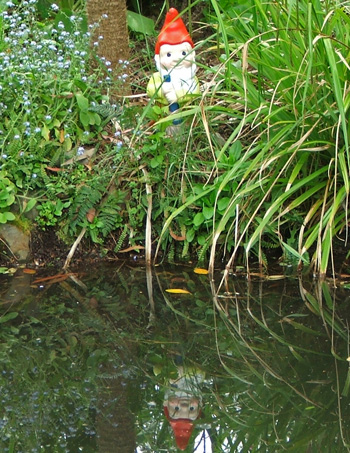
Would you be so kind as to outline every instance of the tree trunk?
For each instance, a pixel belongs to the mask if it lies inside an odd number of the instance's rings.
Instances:
[[[119,61],[129,61],[129,44],[126,11],[126,0],[87,0],[87,12],[89,25],[93,26],[91,45],[96,48],[96,52],[99,57],[103,57],[111,63],[109,67],[113,70],[113,74],[120,77],[124,74],[128,73],[126,65]],[[97,47],[94,43],[98,43]]]

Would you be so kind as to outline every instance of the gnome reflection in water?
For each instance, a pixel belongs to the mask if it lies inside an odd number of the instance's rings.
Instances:
[[[178,12],[175,8],[171,8],[166,16],[165,22],[160,32],[155,48],[155,61],[158,72],[152,75],[147,87],[147,92],[148,96],[154,98],[159,102],[164,104],[168,103],[170,112],[172,113],[179,109],[181,102],[187,100],[191,95],[199,93],[199,85],[197,77],[195,76],[196,70],[194,45],[183,21],[179,16]],[[181,122],[175,120],[174,124]]]
[[[176,361],[182,364],[177,366],[178,378],[174,380],[169,380],[169,386],[165,392],[164,405],[164,412],[173,430],[177,446],[181,451],[186,449],[194,427],[194,422],[199,416],[202,402],[200,395],[200,385],[203,381],[204,377],[201,371],[195,368],[185,368],[182,363],[182,358],[176,355]]]

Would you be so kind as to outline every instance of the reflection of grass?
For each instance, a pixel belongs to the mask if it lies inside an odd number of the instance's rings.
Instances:
[[[301,296],[290,297],[297,287],[293,285],[286,285],[285,294],[269,291],[267,284],[257,284],[259,293],[253,284],[248,290],[241,286],[234,291],[239,297],[227,299],[213,297],[225,330],[230,334],[234,348],[229,354],[222,348],[220,332],[217,336],[217,343],[222,363],[235,380],[237,395],[238,414],[230,418],[234,426],[231,432],[232,448],[236,448],[239,444],[252,447],[254,451],[277,451],[273,449],[293,451],[345,451],[348,440],[345,427],[350,422],[343,418],[343,408],[339,397],[346,377],[344,373],[348,332],[336,313],[328,286],[324,284],[316,291],[306,291],[301,285]],[[248,387],[235,377],[239,373],[252,384]],[[244,364],[244,374],[237,366],[237,362]],[[300,304],[304,297],[305,304]]]

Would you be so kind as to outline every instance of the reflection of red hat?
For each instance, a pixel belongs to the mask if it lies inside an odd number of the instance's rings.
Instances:
[[[179,449],[183,451],[187,448],[192,432],[194,428],[194,424],[188,419],[183,418],[181,419],[172,419],[169,415],[168,407],[164,407],[164,411],[166,416],[169,421],[174,433],[176,443]]]
[[[155,49],[155,53],[159,54],[160,47],[164,44],[168,44],[173,45],[180,44],[184,42],[188,42],[193,48],[194,45],[187,29],[177,10],[174,8],[170,8],[170,9],[166,16],[164,24],[159,34],[158,39],[156,43]]]

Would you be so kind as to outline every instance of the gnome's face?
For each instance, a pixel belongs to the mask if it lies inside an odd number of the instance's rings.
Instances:
[[[182,43],[173,45],[168,44],[164,44],[160,47],[159,54],[159,63],[162,69],[164,69],[168,71],[174,68],[179,69],[188,69],[194,64],[195,60],[195,53],[191,46],[187,41]]]
[[[167,407],[169,412],[169,416],[173,419],[183,419],[196,420],[200,412],[200,408],[199,399],[195,397],[178,397],[174,396],[169,398],[165,403]]]

